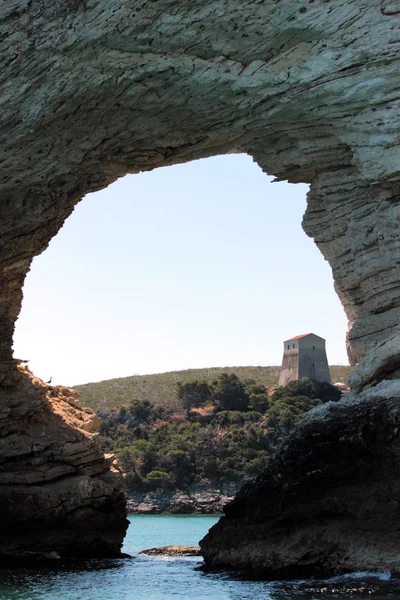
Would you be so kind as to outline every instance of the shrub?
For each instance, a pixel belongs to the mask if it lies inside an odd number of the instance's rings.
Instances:
[[[267,411],[270,405],[270,402],[267,389],[265,386],[251,382],[246,385],[247,392],[249,396],[249,406],[250,410],[254,410],[263,414]]]
[[[226,410],[217,413],[212,420],[211,423],[214,426],[219,426],[228,427],[234,425],[243,425],[245,421],[243,413],[239,411],[232,411]]]
[[[293,397],[285,397],[281,398],[275,402],[269,411],[268,416],[268,428],[273,430],[273,435],[279,439],[289,434],[295,425],[307,411],[322,403],[320,399],[312,399],[306,396],[295,396]]]
[[[208,403],[211,398],[211,391],[207,382],[195,380],[190,382],[184,383],[178,382],[177,387],[179,400],[183,402],[183,407],[189,417],[191,409],[201,407]]]
[[[217,380],[214,381],[212,385],[212,394],[217,410],[222,411],[227,410],[246,411],[249,406],[249,397],[244,384],[235,374],[222,373]]]
[[[141,489],[155,490],[183,489],[202,480],[212,481],[216,484],[235,482],[238,486],[244,478],[256,475],[265,468],[270,455],[306,412],[323,401],[337,399],[340,392],[328,384],[321,384],[307,380],[292,382],[279,390],[269,399],[266,388],[251,381],[243,382],[234,375],[222,374],[210,387],[206,382],[192,381],[188,387],[178,386],[178,394],[192,394],[190,404],[207,402],[211,393],[218,402],[218,411],[209,415],[210,422],[191,422],[189,414],[175,413],[146,401],[133,401],[127,409],[120,409],[102,413],[101,431],[104,436],[103,445],[107,450],[116,452],[126,476],[125,482],[128,491]]]
[[[173,487],[175,483],[175,479],[173,475],[164,471],[158,470],[153,470],[147,474],[145,481],[147,485],[150,489],[162,489],[169,488]]]
[[[277,389],[271,397],[271,402],[272,404],[282,398],[287,397],[304,396],[313,399],[319,399],[323,402],[334,401],[338,401],[343,393],[340,390],[327,382],[320,382],[304,378],[303,379],[289,382],[288,384]]]
[[[134,424],[148,423],[152,420],[153,416],[153,412],[154,406],[147,400],[133,400],[130,405],[129,410],[129,418],[131,426],[136,425]]]

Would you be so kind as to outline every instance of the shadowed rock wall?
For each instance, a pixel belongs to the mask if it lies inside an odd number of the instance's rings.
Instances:
[[[84,193],[102,188],[123,174],[227,152],[248,152],[266,172],[281,180],[312,183],[304,225],[332,266],[337,291],[349,318],[348,346],[351,363],[357,366],[351,380],[357,390],[383,379],[399,376],[400,345],[399,258],[399,76],[399,2],[371,1],[280,0],[244,3],[237,0],[189,1],[103,0],[13,0],[0,6],[1,73],[0,78],[0,182],[1,204],[0,237],[0,384],[4,387],[3,408],[17,401],[28,405],[39,400],[18,394],[22,384],[11,353],[13,328],[20,309],[23,282],[33,257],[43,251]]]
[[[0,389],[0,501],[1,505],[0,530],[0,558],[36,558],[52,552],[63,557],[94,556],[119,556],[122,542],[127,526],[125,496],[121,489],[122,475],[113,455],[104,456],[95,432],[100,420],[91,409],[83,409],[77,399],[77,393],[61,386],[49,386],[33,376],[26,367],[18,367],[14,387]]]
[[[398,432],[400,423],[400,392],[398,381],[385,382],[356,396],[348,397],[340,403],[328,403],[310,411],[272,459],[267,470],[252,483],[246,484],[238,493],[233,501],[224,508],[225,515],[199,544],[207,565],[212,568],[233,568],[271,579],[307,577],[311,575],[322,576],[355,571],[387,571],[400,572],[398,532],[400,527],[399,480],[400,457]]]

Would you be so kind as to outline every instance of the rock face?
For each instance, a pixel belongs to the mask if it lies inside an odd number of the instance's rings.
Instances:
[[[127,503],[129,513],[150,514],[211,514],[222,513],[224,506],[233,498],[217,492],[201,492],[185,493],[180,491],[171,493],[162,493],[152,492],[141,494],[140,493],[130,494]]]
[[[400,9],[397,2],[381,0],[339,0],[335,2],[295,0],[243,3],[236,0],[149,2],[145,0],[81,0],[33,2],[14,0],[0,7],[1,64],[0,185],[2,201],[0,275],[1,279],[0,312],[0,371],[5,382],[10,365],[13,327],[20,308],[22,283],[33,256],[42,252],[84,193],[106,186],[121,175],[221,153],[248,152],[264,170],[282,180],[312,183],[303,228],[313,237],[332,267],[336,288],[349,319],[349,356],[353,365],[359,364],[351,380],[356,388],[399,374],[400,339],[399,184],[399,28]]]
[[[12,430],[16,444],[31,416],[43,424],[51,469],[40,471],[42,447],[25,456],[25,470],[29,462],[34,486],[37,468],[39,481],[62,469],[59,481],[54,474],[52,491],[66,481],[61,432],[63,422],[49,402],[18,373],[12,358],[12,332],[20,309],[23,283],[33,257],[42,252],[84,194],[105,186],[123,174],[227,152],[248,152],[264,170],[282,180],[311,183],[303,225],[331,265],[337,291],[349,319],[348,352],[353,367],[352,386],[357,390],[400,376],[400,349],[399,124],[399,3],[382,0],[277,0],[242,3],[238,0],[183,0],[179,2],[138,0],[9,0],[0,6],[0,103],[0,176],[1,209],[0,232],[0,384],[7,425],[0,430],[3,442]],[[47,501],[37,489],[30,504],[19,509],[11,503],[0,519],[14,517],[21,523],[23,511],[43,517]],[[64,512],[70,534],[73,527],[86,527],[88,514],[74,506]],[[70,481],[75,493],[89,496],[79,474],[71,470]],[[55,517],[58,503],[55,499],[51,514]],[[92,499],[104,492],[95,488]],[[101,487],[97,472],[92,480]],[[5,442],[4,461],[9,461]],[[5,477],[4,486],[13,484]]]
[[[76,392],[60,386],[52,387],[33,377],[26,368],[19,368],[15,389],[1,390],[0,401],[0,503],[2,508],[0,526],[0,558],[29,558],[52,553],[62,557],[93,556],[119,556],[123,538],[128,524],[126,517],[125,496],[121,489],[121,475],[113,455],[104,456],[93,431],[99,420],[90,409],[84,409],[78,404]]]
[[[309,413],[271,461],[268,470],[253,483],[243,487],[232,502],[225,507],[225,515],[199,544],[207,566],[213,568],[236,568],[270,578],[290,578],[360,570],[390,570],[400,573],[399,533],[400,527],[400,481],[398,475],[400,467],[400,384],[394,381],[383,383],[357,396],[350,397],[340,402],[322,405]]]

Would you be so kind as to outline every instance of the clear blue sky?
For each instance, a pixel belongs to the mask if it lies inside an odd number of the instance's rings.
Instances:
[[[305,209],[307,186],[275,183],[246,155],[221,156],[122,178],[104,190],[85,197],[43,254],[35,259],[25,284],[23,307],[15,332],[15,357],[30,360],[30,368],[44,380],[53,375],[53,382],[69,385],[123,376],[211,366],[265,365],[280,364],[284,339],[302,333],[313,332],[327,339],[328,360],[332,364],[347,364],[345,345],[346,317],[334,291],[330,267],[300,226]]]

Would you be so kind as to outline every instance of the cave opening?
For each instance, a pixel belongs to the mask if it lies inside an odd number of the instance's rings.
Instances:
[[[398,10],[395,2],[279,2],[147,3],[87,1],[34,3],[17,1],[6,7],[0,25],[3,40],[1,180],[2,194],[0,294],[1,524],[0,555],[23,558],[25,552],[60,552],[63,556],[118,557],[126,527],[126,506],[117,466],[103,454],[90,430],[91,416],[75,406],[70,390],[43,385],[16,366],[11,349],[15,322],[20,311],[24,280],[32,259],[44,250],[84,194],[102,189],[122,175],[220,154],[246,152],[281,181],[311,184],[303,226],[332,268],[336,289],[349,321],[347,341],[352,373],[353,402],[321,413],[269,469],[277,494],[258,500],[260,485],[250,499],[248,514],[241,514],[249,493],[231,510],[248,529],[218,531],[208,551],[209,562],[235,568],[274,565],[280,574],[299,565],[321,566],[332,572],[400,570],[397,535],[399,483],[399,385],[397,379],[400,341],[399,185]],[[106,347],[129,357],[129,372],[141,370],[118,338],[106,340],[105,331],[122,331],[131,345],[133,337],[121,307],[122,292],[112,275],[124,284],[129,278],[121,257],[111,261],[110,215],[100,242],[108,251],[103,258],[89,242],[94,264],[111,267],[100,274],[105,283],[91,299],[84,296],[95,267],[86,263],[76,240],[90,240],[93,219],[62,255],[69,256],[78,248],[75,264],[87,265],[80,282],[76,270],[55,259],[51,249],[36,261],[25,288],[26,302],[18,328],[28,314],[29,285],[40,289],[31,314],[31,346],[21,346],[18,330],[15,339],[16,357],[31,360],[32,370],[42,374],[30,348],[51,351],[42,376],[72,384],[80,381],[72,365],[80,362],[88,379],[89,358],[99,365],[97,350]],[[314,287],[323,281],[307,260],[298,261],[299,247],[285,230],[251,277],[254,260],[249,258],[228,297],[228,303],[250,289],[246,315],[254,316],[263,341],[269,331],[261,329],[267,312],[273,324],[288,320],[300,303],[295,275],[312,275],[308,299],[314,314],[320,309],[330,325],[333,312]],[[167,298],[167,286],[156,286],[149,301],[157,335],[149,344],[150,349],[160,346],[161,332],[156,317]],[[289,267],[278,269],[280,279],[266,276],[267,292],[262,291],[263,263],[274,264],[284,252],[290,253]],[[260,520],[262,504],[287,508],[286,515]],[[160,354],[171,354],[171,339],[183,348],[176,331],[191,331],[185,322],[173,330]],[[249,244],[266,236],[260,212],[249,210],[261,232],[248,236]],[[237,312],[227,324],[244,348],[248,343],[238,329]],[[56,270],[38,279],[40,261],[55,260]],[[239,216],[240,229],[227,253],[232,261],[246,218]],[[284,316],[263,302],[278,293]],[[77,335],[85,329],[96,343],[93,352]],[[109,293],[112,307],[98,315],[96,308]],[[284,534],[261,539],[259,534],[276,526]],[[154,281],[173,279],[166,269]],[[201,209],[188,230],[201,223]],[[222,219],[216,233],[226,232],[226,220]],[[217,322],[228,312],[225,304],[217,314]],[[210,360],[210,336],[206,334],[205,349]],[[298,333],[290,327],[278,340]],[[189,301],[182,292],[179,299],[185,308]],[[124,321],[117,326],[117,305]],[[78,208],[76,215],[91,201],[87,198]],[[147,275],[147,263],[136,261]],[[197,323],[201,312],[191,309]],[[57,305],[57,294],[68,301]],[[309,529],[310,513],[316,523]]]
[[[327,337],[331,364],[346,363],[344,344],[346,321],[341,305],[333,289],[330,269],[315,245],[303,232],[300,222],[306,206],[307,186],[303,184],[273,183],[247,154],[218,156],[121,178],[103,190],[88,195],[80,202],[45,252],[35,259],[25,283],[22,310],[14,335],[14,356],[28,360],[34,373],[46,380],[51,376],[54,383],[74,385],[118,377],[200,367],[280,364],[281,340],[303,331],[316,331]]]

